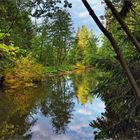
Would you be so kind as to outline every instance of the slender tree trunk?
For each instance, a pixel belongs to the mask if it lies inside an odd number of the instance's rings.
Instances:
[[[140,106],[140,90],[130,70],[123,56],[121,51],[118,46],[117,43],[114,38],[113,38],[111,33],[106,30],[98,18],[95,13],[92,9],[87,1],[88,0],[82,0],[83,3],[87,9],[89,13],[100,29],[109,40],[114,50],[117,55],[117,57],[124,71],[125,72],[128,79],[131,85],[135,92],[134,91]]]
[[[120,15],[115,8],[112,3],[112,2],[109,1],[111,0],[105,0],[105,2],[107,5],[109,9],[110,9],[114,16],[117,20],[121,26],[124,31],[125,31],[129,38],[135,46],[139,53],[140,53],[140,44],[133,34],[132,34],[130,30],[123,20]]]

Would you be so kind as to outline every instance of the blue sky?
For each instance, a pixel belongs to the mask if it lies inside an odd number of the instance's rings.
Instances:
[[[98,35],[101,33],[101,32],[93,20],[90,16],[88,12],[84,6],[81,0],[70,0],[68,1],[72,3],[72,8],[70,9],[69,10],[72,17],[73,23],[73,27],[74,25],[75,30],[79,27],[83,26],[81,25],[85,25],[90,29],[92,29],[95,34]],[[101,0],[88,0],[91,6],[96,13],[98,17],[99,16],[100,16],[104,14],[104,7],[101,3]]]
[[[68,11],[70,12],[72,19],[73,24],[75,31],[79,28],[77,27],[82,27],[82,25],[86,25],[90,31],[90,29],[92,29],[94,33],[98,36],[101,32],[99,28],[98,28],[96,24],[91,17],[88,12],[84,5],[83,6],[82,0],[68,0],[71,4],[72,2],[72,8],[69,8]],[[98,17],[102,15],[104,15],[104,5],[102,4],[101,3],[102,0],[88,0],[88,1],[92,8],[94,10]],[[38,19],[37,22],[40,23],[42,22],[42,19]],[[32,18],[32,19],[34,23],[34,18]]]

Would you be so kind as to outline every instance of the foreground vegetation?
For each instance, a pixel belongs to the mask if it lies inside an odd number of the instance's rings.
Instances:
[[[90,124],[93,128],[97,128],[100,130],[95,132],[95,139],[110,139],[108,138],[117,139],[140,139],[140,125],[139,121],[140,109],[138,98],[135,94],[134,90],[131,86],[126,76],[126,72],[122,69],[119,63],[118,58],[114,52],[108,40],[104,37],[102,46],[99,50],[97,56],[95,60],[97,70],[98,69],[102,72],[97,79],[99,82],[94,91],[94,94],[102,98],[103,101],[105,101],[106,109],[105,113],[103,113],[101,117],[94,121]],[[133,45],[128,36],[124,32],[121,28],[117,21],[113,17],[111,11],[107,9],[106,12],[106,21],[107,19],[106,27],[113,35],[115,39],[118,43],[119,48],[123,53],[125,59],[139,87],[140,73],[140,57],[139,53]],[[139,16],[140,8],[139,1],[135,1],[133,7],[133,11],[132,9],[123,17],[128,26],[131,30],[135,37],[139,40],[140,30],[139,26],[140,22]],[[119,8],[117,10],[121,9],[121,5],[123,5],[123,2],[118,3],[114,1],[114,5]]]

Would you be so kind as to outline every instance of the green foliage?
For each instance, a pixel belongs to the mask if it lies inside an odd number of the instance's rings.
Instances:
[[[1,71],[0,76],[4,76],[5,78],[5,85],[11,87],[15,88],[22,85],[23,86],[28,86],[32,85],[32,82],[37,81],[41,81],[44,77],[45,73],[45,69],[41,64],[37,63],[36,59],[33,56],[32,58],[32,54],[30,54],[26,55],[26,51],[22,49],[18,48],[20,47],[15,47],[14,44],[10,43],[8,43],[8,45],[1,43],[0,44],[0,67]],[[9,34],[6,34],[0,33],[1,38],[2,40],[5,36],[9,36]]]
[[[73,34],[71,19],[70,15],[67,10],[62,9],[57,5],[61,3],[61,0],[43,0],[45,1],[37,0],[30,0],[26,1],[16,0],[2,0],[0,3],[0,75],[5,77],[5,84],[10,87],[15,88],[21,86],[32,86],[32,82],[42,81],[47,73],[56,73],[71,70],[75,68],[69,64],[77,65],[79,67],[83,67],[83,65],[89,66],[94,65],[99,71],[97,79],[98,83],[95,82],[96,86],[94,93],[103,99],[106,105],[106,112],[99,118],[91,123],[94,128],[101,129],[95,135],[95,139],[115,139],[140,138],[139,131],[140,126],[139,121],[140,109],[133,90],[127,80],[124,72],[118,62],[117,57],[112,49],[111,45],[105,37],[104,39],[102,47],[97,49],[97,40],[93,32],[88,30],[86,26],[82,26],[82,28],[77,30],[75,41],[73,41]],[[121,29],[119,25],[115,20],[110,11],[106,9],[106,28],[112,33],[124,55],[136,80],[139,85],[140,77],[140,55],[134,48],[128,37]],[[51,100],[50,107],[54,102],[56,105],[50,113],[47,106],[41,108],[47,115],[47,111],[53,116],[55,116],[52,121],[55,127],[57,132],[60,127],[63,131],[65,125],[69,122],[69,116],[64,117],[65,121],[61,120],[64,113],[70,113],[68,105],[72,107],[71,101],[65,105],[62,100],[63,98],[61,93],[62,89],[66,85],[62,85],[60,80],[56,79],[55,90],[53,86],[53,94],[49,95]],[[140,7],[139,2],[134,0],[134,7],[127,15],[125,21],[139,42],[140,40],[140,13]],[[86,77],[83,81],[82,77],[75,78],[82,81],[82,83],[75,83],[75,87],[77,88],[77,97],[84,105],[91,96],[88,92],[91,83]],[[16,130],[13,124],[4,122],[0,127],[2,133],[1,137],[7,134],[11,137],[14,135]],[[34,26],[29,15],[33,17],[39,18],[43,16],[45,17],[40,26]],[[112,0],[116,7],[119,12],[123,4],[123,0]],[[22,108],[16,106],[16,112],[21,109],[24,114],[27,106],[23,105]],[[64,0],[64,7],[71,7],[71,4],[66,0]],[[21,99],[16,99],[17,103],[20,104]],[[40,103],[46,105],[45,99]],[[70,99],[71,98],[68,94],[66,98]],[[62,111],[59,106],[60,104],[63,109]],[[10,133],[7,132],[12,129]]]
[[[17,60],[17,56],[18,56],[20,50],[19,47],[14,47],[14,44],[11,43],[7,45],[3,43],[0,43],[0,69],[1,71],[0,75],[1,77],[4,73],[4,70],[13,66],[15,61]],[[9,34],[6,34],[0,33],[0,39],[2,39],[6,36],[9,36]]]
[[[65,63],[66,63],[67,58],[67,54],[71,47],[72,43],[72,26],[70,14],[65,10],[61,9],[63,10],[58,10],[54,15],[52,19],[50,33],[52,38],[51,42],[52,40],[52,45],[54,48],[55,64],[57,66],[59,66]]]
[[[58,71],[59,70],[55,67],[48,67],[46,69],[48,74],[49,73],[57,73]]]
[[[36,59],[31,56],[33,55],[29,54],[25,57],[23,57],[17,60],[16,63],[16,70],[15,74],[16,72],[17,77],[22,78],[24,78],[24,80],[32,79],[33,81],[36,80],[40,80],[44,77],[42,77],[45,71],[44,67],[40,64],[36,62]]]
[[[63,62],[63,64],[67,62],[67,55],[69,51],[72,46],[72,28],[71,17],[69,13],[65,10],[64,9],[60,9],[56,12],[54,12],[53,16],[51,19],[51,20],[46,17],[40,27],[38,27],[38,30],[37,35],[33,40],[33,53],[34,55],[39,61],[41,63],[45,66],[60,66]]]
[[[22,85],[23,86],[32,86],[32,83],[36,81],[40,81],[43,80],[44,76],[45,76],[46,70],[41,64],[37,63],[36,59],[31,56],[33,55],[29,54],[25,57],[22,57],[15,61],[15,65],[12,69],[8,69],[6,72],[5,77],[5,83],[7,86],[11,86],[16,87],[17,85],[17,87]]]
[[[33,56],[37,59],[39,63],[43,64],[45,66],[54,66],[55,64],[55,58],[54,49],[52,45],[51,37],[49,37],[49,33],[48,29],[49,31],[48,27],[49,29],[48,25],[49,27],[48,23],[49,24],[47,20],[45,20],[41,27],[38,27],[38,35],[36,35],[36,37],[32,39],[32,43],[33,49],[32,47]]]
[[[31,48],[31,40],[34,35],[33,26],[31,22],[31,20],[28,15],[27,12],[23,11],[20,11],[19,7],[18,9],[17,1],[15,0],[9,0],[5,1],[0,1],[0,28],[1,32],[6,33],[10,33],[9,39],[10,41],[12,40],[16,46],[18,46],[22,48]]]
[[[11,36],[10,35],[9,33],[1,33],[0,31],[0,40],[7,36]]]
[[[68,0],[52,0],[54,1],[50,0],[43,0],[45,1],[36,0],[32,1],[32,0],[23,1],[17,0],[17,3],[22,10],[26,10],[30,16],[31,15],[33,17],[39,18],[42,17],[50,17],[50,19],[53,15],[53,11],[54,12],[61,9],[62,6],[63,5],[64,8],[68,8],[67,7],[71,8],[72,6],[71,2],[70,4]],[[57,5],[61,5],[61,6],[59,6]]]
[[[12,138],[14,137],[15,134],[16,136],[16,129],[14,125],[10,123],[9,124],[6,122],[2,122],[4,123],[0,126],[0,130],[2,130],[0,135],[0,139],[2,140],[6,138],[10,138],[8,137]]]
[[[93,61],[97,51],[97,46],[96,44],[97,40],[95,36],[92,31],[88,31],[87,27],[86,26],[82,26],[82,28],[77,31],[76,35],[75,42],[72,49],[71,50],[69,56],[69,61],[76,64],[76,63],[80,63],[88,66],[93,65]]]
[[[102,98],[106,105],[106,109],[105,113],[103,113],[101,117],[91,123],[92,127],[99,129],[99,131],[95,132],[95,138],[98,139],[104,139],[102,138],[109,139],[140,139],[139,132],[140,125],[139,121],[139,117],[140,111],[139,104],[136,97],[134,95],[134,91],[130,85],[127,78],[118,61],[118,59],[111,48],[111,44],[104,37],[104,41],[102,47],[98,49],[97,57],[95,59],[96,68],[101,72],[97,77],[98,83],[94,91],[94,95],[95,94]],[[119,25],[114,18],[109,16],[109,11],[107,11],[107,27],[114,36],[114,37],[118,42],[118,44],[123,53],[126,60],[139,86],[140,72],[140,63],[139,59],[140,55],[133,46],[125,33],[121,30]],[[135,6],[136,10],[134,15],[134,11],[131,11],[125,21],[128,25],[138,40],[138,36],[140,29],[137,25],[139,24],[139,20],[137,20],[139,16],[138,15],[139,11]],[[120,5],[122,3],[119,3],[119,7]]]
[[[60,71],[70,71],[74,69],[75,67],[76,66],[68,65],[62,65],[57,69]]]
[[[67,66],[57,67],[67,62],[67,56],[68,52],[71,47],[72,43],[72,27],[70,14],[66,10],[62,9],[57,10],[54,12],[51,21],[47,16],[43,21],[40,26],[34,26],[36,30],[33,30],[33,25],[26,10],[22,10],[18,7],[18,3],[15,1],[2,1],[0,8],[1,13],[0,24],[0,31],[4,33],[0,33],[0,71],[1,69],[0,78],[4,75],[5,83],[7,86],[15,88],[21,85],[26,87],[26,84],[30,86],[35,81],[41,81],[47,73],[55,73],[61,71],[65,71],[72,69],[71,67]],[[36,35],[35,37],[34,31],[36,31]],[[9,11],[13,11],[12,13]],[[43,67],[47,66],[47,68]]]

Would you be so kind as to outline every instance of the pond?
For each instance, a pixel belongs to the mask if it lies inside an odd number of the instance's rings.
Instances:
[[[90,140],[94,139],[93,128],[89,126],[90,122],[91,122],[101,115],[102,112],[104,112],[104,103],[98,98],[93,95],[92,92],[96,84],[96,71],[84,71],[81,72],[64,76],[57,76],[48,78],[48,80],[41,84],[40,84],[33,88],[21,89],[17,91],[7,90],[1,91],[0,96],[0,139],[7,139],[5,140],[14,139],[19,139],[42,140]]]

